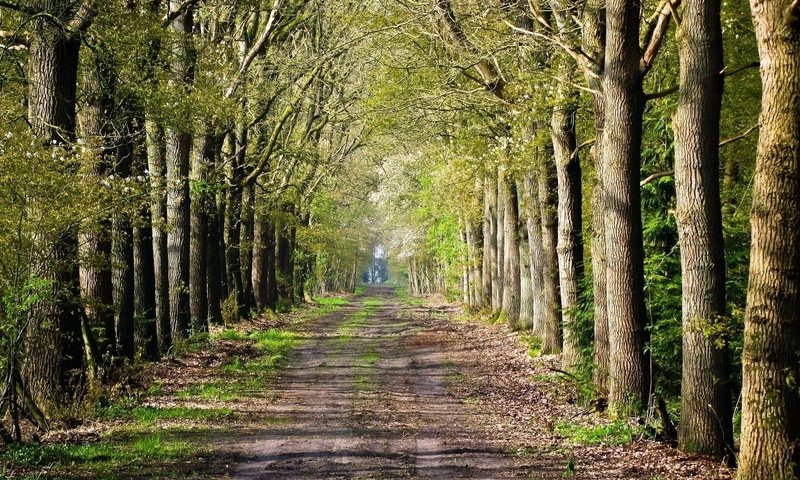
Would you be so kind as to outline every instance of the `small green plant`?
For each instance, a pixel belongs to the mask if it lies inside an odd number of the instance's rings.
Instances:
[[[237,323],[240,319],[239,312],[239,308],[235,292],[231,292],[224,300],[221,305],[221,314],[223,323],[226,327]]]
[[[618,446],[630,443],[635,437],[643,432],[642,427],[633,427],[628,422],[620,420],[604,425],[585,425],[567,422],[558,422],[555,427],[555,432],[565,437],[571,443],[578,445],[597,445],[601,444]]]
[[[176,339],[174,343],[174,354],[181,355],[195,353],[203,350],[208,345],[210,337],[207,332],[201,332],[193,335],[186,339]]]

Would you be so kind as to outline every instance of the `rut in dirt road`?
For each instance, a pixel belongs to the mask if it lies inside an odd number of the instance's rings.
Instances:
[[[532,473],[516,456],[484,431],[485,420],[479,408],[466,404],[449,392],[449,386],[458,380],[457,368],[449,352],[426,327],[426,318],[412,314],[413,307],[399,305],[389,287],[373,287],[353,301],[351,306],[318,322],[313,333],[297,351],[277,388],[279,397],[267,409],[272,419],[264,434],[243,447],[245,457],[235,473],[235,478],[247,479],[424,478],[456,479],[531,478]],[[535,477],[558,478],[563,470],[543,471],[539,465]]]

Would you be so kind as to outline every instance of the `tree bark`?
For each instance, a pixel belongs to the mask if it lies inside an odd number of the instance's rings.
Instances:
[[[800,477],[800,393],[797,382],[800,377],[800,274],[800,139],[800,7],[797,1],[753,0],[751,4],[756,35],[761,61],[762,96],[761,131],[758,146],[751,218],[752,233],[743,358],[743,409],[738,478],[744,480],[767,478],[787,479]]]
[[[541,222],[541,261],[542,289],[543,293],[541,306],[543,331],[542,342],[542,352],[546,354],[561,353],[561,324],[559,316],[560,305],[559,292],[559,275],[557,246],[558,240],[557,201],[556,193],[558,189],[554,162],[546,155],[540,155],[539,162],[539,171],[537,177],[537,191]]]
[[[166,156],[163,130],[153,119],[146,119],[146,138],[151,197],[152,244],[154,260],[155,294],[156,306],[156,327],[159,354],[165,354],[172,347],[172,339],[170,327],[169,302],[169,283],[168,270],[166,200]]]
[[[494,264],[496,252],[495,220],[496,208],[496,195],[492,187],[493,183],[492,177],[489,173],[485,173],[483,178],[484,200],[483,235],[482,278],[482,305],[491,305],[493,296],[494,272]]]
[[[502,310],[509,324],[516,328],[520,319],[520,301],[521,287],[519,249],[519,222],[518,195],[515,182],[509,178],[510,173],[503,174],[504,225],[504,260],[503,291]]]
[[[32,313],[23,354],[22,371],[23,381],[33,400],[47,414],[52,413],[57,405],[68,369],[74,365],[80,365],[81,351],[79,342],[82,310],[79,300],[80,290],[77,262],[78,246],[76,231],[72,227],[54,239],[54,244],[43,247],[51,253],[48,268],[44,269],[45,274],[52,283],[53,299],[36,307]],[[50,18],[39,16],[32,21],[33,34],[29,48],[28,69],[28,118],[34,135],[44,144],[69,144],[75,137],[75,110],[79,45],[79,37],[71,34]],[[64,0],[41,1],[42,9],[60,21],[69,22],[72,2]]]
[[[209,188],[209,171],[214,161],[214,152],[215,140],[209,124],[202,126],[201,130],[195,138],[194,149],[192,156],[191,181],[194,186],[191,190],[190,249],[189,292],[192,332],[198,332],[207,331],[209,326],[208,315],[209,310],[208,305],[208,251],[209,247],[208,212],[212,209]]]
[[[579,305],[579,297],[583,276],[583,257],[581,169],[578,155],[574,153],[577,147],[575,124],[575,93],[568,87],[562,85],[559,89],[562,103],[554,109],[551,121],[551,128],[557,174],[558,194],[558,234],[557,245],[559,280],[563,328],[563,343],[562,368],[567,371],[575,369],[580,363],[582,359],[580,338],[576,328]],[[561,67],[562,74],[569,75],[565,67]]]
[[[602,80],[605,50],[605,0],[587,0],[583,9],[582,20],[581,43],[582,50],[592,58],[597,59],[596,63],[583,63],[583,71],[587,86],[592,90],[592,105],[594,121],[595,139],[591,152],[593,158],[594,174],[591,198],[591,256],[594,320],[594,359],[593,381],[601,392],[608,392],[608,383],[610,348],[608,341],[608,322],[606,276],[605,208],[604,199],[603,144],[605,117],[605,101],[602,91],[603,85]]]
[[[724,329],[726,312],[725,293],[725,261],[720,194],[719,165],[720,117],[723,87],[723,58],[719,0],[706,0],[702,2],[687,2],[683,12],[682,34],[678,37],[680,60],[680,92],[677,110],[673,121],[675,133],[675,182],[677,202],[676,214],[681,254],[682,288],[683,358],[681,390],[681,419],[678,431],[678,445],[681,450],[719,457],[733,456],[733,433],[728,354],[724,335],[720,333]]]
[[[526,225],[528,234],[530,271],[531,275],[531,288],[533,293],[532,302],[532,326],[534,334],[543,340],[544,334],[545,303],[544,296],[544,257],[542,235],[541,209],[539,204],[538,189],[534,172],[528,172],[525,177],[524,181],[527,212],[527,218]]]
[[[133,233],[130,218],[126,211],[115,211],[112,217],[112,276],[117,354],[128,359],[134,359],[134,310]],[[119,178],[130,178],[133,151],[126,146],[121,146],[114,171]]]
[[[496,259],[497,263],[496,268],[497,283],[493,287],[493,299],[492,310],[493,314],[499,314],[502,310],[504,280],[505,258],[504,252],[505,246],[505,204],[502,177],[504,173],[498,170],[497,178],[494,180],[497,200],[496,241]]]
[[[605,125],[603,143],[603,162],[607,274],[607,301],[609,324],[610,361],[609,378],[609,408],[618,415],[637,414],[646,402],[647,390],[644,349],[646,316],[644,297],[644,259],[639,179],[644,97],[640,67],[639,25],[640,5],[638,0],[608,0],[607,5],[607,38],[603,90],[605,97]]]
[[[167,234],[170,327],[173,341],[189,337],[190,327],[189,274],[190,252],[190,204],[188,176],[192,144],[192,137],[185,126],[172,126],[166,130],[167,220],[168,229]],[[172,28],[179,37],[174,45],[172,55],[172,81],[179,85],[186,87],[192,82],[194,64],[192,48],[193,8],[189,7],[173,21]],[[171,9],[177,10],[182,2],[175,0],[170,0]]]

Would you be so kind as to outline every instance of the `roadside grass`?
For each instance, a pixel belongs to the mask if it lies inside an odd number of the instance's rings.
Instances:
[[[221,378],[212,381],[193,384],[175,394],[182,400],[197,398],[207,401],[215,401],[230,402],[259,393],[268,387],[274,372],[284,366],[288,360],[288,356],[300,341],[294,332],[274,328],[264,331],[248,332],[232,329],[227,329],[213,335],[212,339],[229,341],[248,342],[259,352],[259,356],[251,360],[245,360],[238,356],[232,358],[218,367]]]
[[[0,451],[0,462],[21,467],[27,471],[24,478],[79,478],[83,476],[99,478],[119,478],[121,472],[131,472],[136,471],[138,475],[157,478],[164,478],[172,475],[174,463],[202,455],[207,452],[193,443],[182,439],[176,435],[163,432],[156,434],[135,435],[125,441],[105,440],[88,444],[65,444],[61,443],[41,444],[25,444],[11,445]],[[15,474],[13,468],[8,472],[10,479]]]
[[[112,405],[100,411],[98,416],[103,419],[128,420],[142,426],[151,426],[162,421],[178,420],[207,422],[219,420],[233,416],[233,411],[228,408],[204,408],[177,406],[162,407],[156,406],[138,406],[131,408],[120,407],[119,405]]]

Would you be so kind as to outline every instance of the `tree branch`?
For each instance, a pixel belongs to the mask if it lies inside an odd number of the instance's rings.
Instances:
[[[736,142],[745,138],[755,131],[760,128],[760,124],[756,124],[744,132],[738,135],[725,140],[720,143],[718,147],[723,147],[729,144]]]
[[[729,70],[726,66],[720,73],[725,77],[731,76],[746,70],[753,68],[760,68],[760,61],[753,61],[733,68]]]
[[[640,187],[643,187],[652,182],[658,179],[665,177],[674,176],[674,170],[670,170],[668,171],[660,172],[652,174],[640,182]]]
[[[640,64],[640,70],[642,77],[651,69],[660,50],[669,28],[670,21],[676,8],[680,5],[681,0],[676,0],[673,4],[671,0],[665,0],[655,26],[651,31],[651,36],[647,39]]]
[[[593,145],[596,143],[596,139],[590,139],[592,140],[588,140],[577,146],[571,155],[571,159],[574,160],[578,158],[579,153],[582,149]]]
[[[458,22],[449,0],[436,0],[436,8],[445,24],[453,42],[456,47],[467,52],[471,55],[478,56],[479,53],[469,40]],[[475,68],[483,79],[486,86],[487,90],[499,98],[504,100],[504,92],[505,82],[494,64],[486,59],[481,59],[475,64]]]

